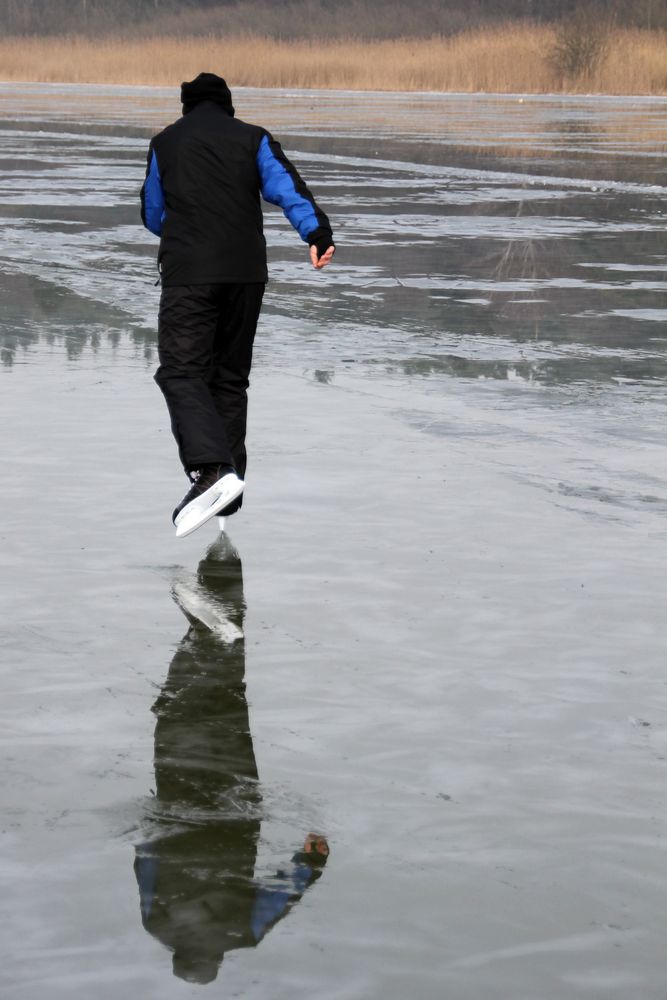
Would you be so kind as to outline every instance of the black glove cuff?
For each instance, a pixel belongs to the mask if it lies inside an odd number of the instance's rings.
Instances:
[[[333,235],[331,230],[323,227],[319,227],[308,235],[308,242],[310,246],[315,246],[317,250],[318,259],[324,254],[329,247],[334,245]]]

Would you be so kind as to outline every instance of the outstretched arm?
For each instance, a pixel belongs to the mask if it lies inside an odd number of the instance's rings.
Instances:
[[[310,191],[296,169],[284,154],[279,142],[266,133],[261,140],[257,155],[257,165],[260,178],[262,195],[268,201],[282,208],[285,215],[304,241],[311,246],[310,256],[314,267],[320,269],[329,263],[335,251],[332,231],[328,218],[316,203]]]

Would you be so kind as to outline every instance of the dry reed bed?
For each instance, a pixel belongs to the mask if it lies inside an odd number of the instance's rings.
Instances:
[[[518,24],[502,28],[481,30],[446,38],[360,42],[355,40],[282,42],[257,36],[231,38],[199,37],[90,40],[82,37],[0,39],[0,79],[8,81],[68,82],[175,85],[205,69],[223,74],[232,86],[471,92],[597,92],[615,94],[667,94],[667,34],[619,28],[610,35],[607,56],[591,74],[566,79],[554,69],[549,57],[555,37],[553,28]]]

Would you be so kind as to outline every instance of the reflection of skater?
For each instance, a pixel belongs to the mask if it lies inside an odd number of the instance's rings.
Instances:
[[[173,952],[174,975],[195,983],[212,982],[227,950],[255,946],[319,876],[328,854],[327,840],[311,833],[289,864],[271,878],[256,881],[254,873],[261,820],[261,797],[245,698],[243,621],[244,609],[241,561],[225,535],[220,536],[199,566],[197,583],[174,585],[174,595],[192,625],[173,657],[167,679],[153,708],[156,715],[155,754],[156,799],[149,820],[153,835],[136,849],[135,871],[140,891],[142,921],[145,929]]]
[[[204,72],[181,88],[184,116],[154,137],[150,142],[146,178],[141,192],[142,222],[161,239],[158,257],[162,286],[159,316],[158,348],[160,364],[155,377],[165,397],[184,469],[192,484],[173,515],[179,536],[189,533],[215,513],[233,513],[240,506],[246,462],[245,442],[248,380],[255,332],[267,275],[260,196],[281,207],[310,249],[311,262],[318,271],[329,263],[335,251],[330,223],[277,141],[264,129],[235,119],[230,92],[223,78]]]

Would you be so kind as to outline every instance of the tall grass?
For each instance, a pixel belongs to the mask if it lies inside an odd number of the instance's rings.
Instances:
[[[276,40],[250,35],[233,38],[201,37],[159,37],[136,39],[89,39],[79,36],[42,39],[17,37],[0,39],[0,79],[11,81],[74,82],[175,85],[205,69],[223,74],[232,86],[485,92],[597,92],[617,94],[667,94],[667,33],[627,29],[611,30],[604,55],[586,74],[569,73],[553,59],[558,40],[555,28],[516,23],[497,28],[472,31],[448,38],[354,41]]]

